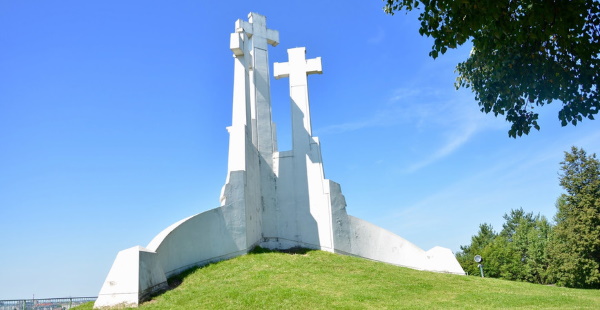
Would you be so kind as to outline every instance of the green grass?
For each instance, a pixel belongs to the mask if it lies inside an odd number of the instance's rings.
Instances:
[[[452,308],[463,309],[514,308],[549,309],[600,308],[600,290],[581,290],[469,276],[461,276],[418,271],[363,259],[318,251],[309,251],[298,254],[290,254],[260,250],[254,253],[189,271],[174,281],[182,280],[179,286],[143,304],[141,309],[238,309],[242,308],[261,309],[443,309]],[[90,303],[77,309],[91,309]]]

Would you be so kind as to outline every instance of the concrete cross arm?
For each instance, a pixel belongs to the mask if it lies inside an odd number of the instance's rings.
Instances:
[[[253,29],[252,24],[248,22],[241,19],[238,19],[235,23],[235,32],[237,33],[241,33],[245,32],[248,36],[249,37],[251,37],[253,33]]]
[[[314,74],[322,74],[322,62],[321,57],[317,57],[315,58],[306,60],[306,69],[307,75]]]
[[[277,79],[289,77],[289,64],[288,62],[282,63],[275,62],[274,64],[274,68],[273,73],[274,71],[274,77]]]
[[[289,62],[281,63],[274,63],[274,75],[276,79],[284,78],[290,76],[290,74],[294,75],[299,74],[299,75],[322,74],[322,62],[321,57],[317,57],[312,59],[306,59],[305,57],[306,51],[304,47],[299,48],[289,49],[288,48]]]
[[[276,46],[279,44],[279,31],[270,29],[267,29],[267,43],[275,47]]]
[[[245,33],[249,39],[255,34],[254,26],[252,22],[243,21],[242,19],[238,19],[235,24],[235,33]],[[266,28],[262,31],[266,31],[266,37],[267,43],[273,46],[277,46],[279,43],[279,31],[271,29],[266,29]]]
[[[239,33],[235,32],[237,33],[231,33],[230,36],[230,48],[232,52],[233,52],[235,56],[243,56],[244,54],[244,42],[246,38],[244,37],[246,37],[244,33]]]

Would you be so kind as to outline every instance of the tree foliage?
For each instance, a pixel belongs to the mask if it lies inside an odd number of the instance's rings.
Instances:
[[[484,259],[484,268],[486,276],[499,278],[537,283],[547,283],[547,275],[546,271],[548,263],[547,256],[545,251],[551,229],[550,223],[541,215],[534,216],[533,213],[526,213],[521,207],[504,215],[505,222],[502,230],[498,234],[494,232],[489,224],[480,225],[480,231],[472,239],[471,245],[460,247],[462,251],[457,254],[457,258],[463,269],[473,275],[478,275],[477,264],[473,262],[474,255],[481,255]]]
[[[562,173],[560,177],[560,184],[567,191],[559,199],[557,203],[557,213],[555,217],[556,225],[549,249],[552,259],[550,266],[550,270],[557,284],[572,287],[600,288],[600,162],[596,159],[595,154],[588,156],[584,150],[573,147],[570,153],[565,152],[565,159],[561,164]]]
[[[509,136],[514,137],[529,133],[532,127],[539,130],[538,115],[534,108],[559,100],[563,104],[558,116],[563,127],[570,123],[574,125],[586,118],[593,119],[600,109],[599,96],[600,68],[600,2],[595,0],[507,0],[485,1],[451,0],[385,0],[384,11],[389,14],[403,10],[410,11],[423,8],[419,16],[421,24],[419,33],[435,39],[429,56],[434,58],[471,40],[473,47],[468,60],[457,65],[456,87],[472,88],[482,112],[505,116],[507,121],[512,123]]]
[[[503,229],[498,233],[494,232],[490,224],[482,224],[477,234],[471,238],[471,244],[460,247],[460,251],[456,256],[463,269],[473,275],[478,275],[477,266],[472,260],[473,256],[479,254],[484,258],[484,267],[486,276],[543,284],[552,283],[563,286],[582,288],[600,288],[600,163],[594,154],[588,156],[584,150],[573,147],[570,152],[565,152],[565,159],[561,163],[560,184],[566,192],[557,199],[557,212],[554,218],[556,223],[555,227],[543,216],[525,212],[522,208],[512,210],[504,215]]]

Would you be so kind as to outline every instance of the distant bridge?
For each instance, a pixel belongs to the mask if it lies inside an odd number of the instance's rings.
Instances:
[[[71,308],[88,302],[95,301],[98,297],[67,297],[63,298],[26,299],[6,300],[0,300],[0,310],[66,310]]]

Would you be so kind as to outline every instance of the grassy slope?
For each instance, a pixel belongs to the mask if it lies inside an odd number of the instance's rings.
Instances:
[[[416,309],[449,308],[471,309],[492,308],[538,308],[543,309],[600,308],[600,290],[579,290],[492,279],[425,272],[319,251],[309,251],[304,254],[289,254],[273,252],[254,253],[194,270],[183,277],[183,282],[175,289],[167,292],[142,305],[141,309],[237,309],[242,308],[313,309],[317,308],[370,309],[387,309],[412,308]],[[91,309],[91,305],[85,305],[79,309]]]

